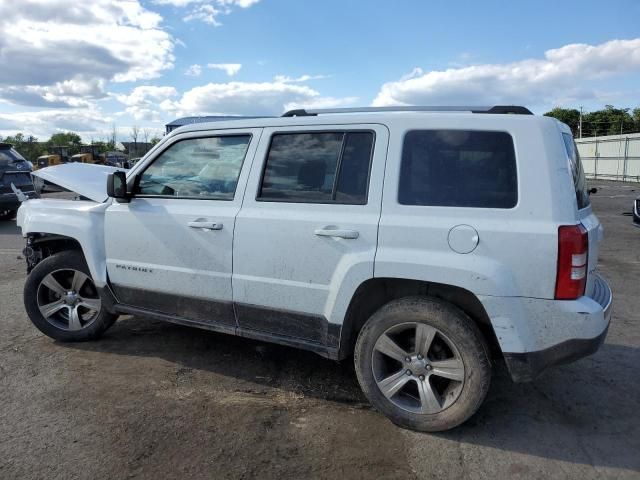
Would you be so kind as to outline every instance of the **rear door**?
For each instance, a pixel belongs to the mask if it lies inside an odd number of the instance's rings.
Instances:
[[[130,203],[114,203],[106,211],[105,232],[107,269],[110,281],[119,301],[124,304],[202,322],[235,327],[231,289],[232,249],[235,218],[240,208],[245,183],[261,129],[243,129],[183,134],[173,138],[164,149],[134,172],[138,180]]]
[[[340,323],[352,294],[360,283],[372,277],[376,247],[388,134],[386,127],[379,125],[345,125],[329,127],[325,126],[272,128],[265,129],[250,177],[242,209],[237,217],[234,244],[233,296],[239,327],[331,346],[337,345],[338,338],[334,330]]]

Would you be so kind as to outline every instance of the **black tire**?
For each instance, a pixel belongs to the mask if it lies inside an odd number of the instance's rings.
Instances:
[[[24,303],[26,311],[32,323],[42,332],[53,339],[65,342],[89,341],[98,339],[106,330],[112,326],[117,319],[117,315],[111,314],[106,310],[104,301],[102,301],[99,313],[85,326],[77,330],[66,330],[53,324],[43,316],[38,305],[38,292],[43,279],[53,272],[68,269],[79,271],[88,276],[91,281],[85,288],[91,288],[93,281],[83,255],[79,250],[68,250],[53,255],[42,260],[28,275],[24,288]],[[96,290],[95,295],[99,295]]]
[[[8,221],[14,219],[17,212],[17,210],[0,210],[0,221]]]
[[[427,432],[444,431],[458,426],[474,414],[482,403],[489,389],[491,374],[491,366],[485,341],[476,324],[463,312],[453,305],[438,299],[427,297],[407,297],[387,303],[368,320],[360,332],[356,343],[354,359],[357,376],[362,389],[373,406],[397,425],[408,429]],[[384,395],[379,387],[374,370],[374,355],[380,355],[379,350],[374,352],[377,340],[384,334],[415,323],[416,335],[418,324],[424,324],[439,331],[435,338],[445,339],[453,344],[462,363],[464,373],[459,375],[463,380],[455,383],[457,396],[450,405],[437,413],[415,413],[402,408]],[[410,378],[414,374],[406,371]],[[419,385],[418,378],[412,378]],[[401,389],[399,395],[406,395]],[[427,363],[426,368],[434,368]],[[402,366],[398,372],[406,367]],[[426,375],[428,383],[430,377]]]

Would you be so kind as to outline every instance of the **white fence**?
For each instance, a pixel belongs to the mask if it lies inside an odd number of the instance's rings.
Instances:
[[[640,182],[640,134],[631,134],[583,138],[576,141],[587,178]]]

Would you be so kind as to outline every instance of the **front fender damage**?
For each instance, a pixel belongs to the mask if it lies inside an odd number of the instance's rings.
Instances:
[[[21,228],[23,237],[27,238],[27,247],[24,252],[30,269],[41,259],[44,252],[39,253],[35,250],[42,250],[39,246],[49,241],[58,242],[75,242],[83,252],[92,277],[97,287],[106,285],[106,269],[104,235],[104,213],[111,202],[99,203],[88,201],[81,201],[54,199],[26,200],[18,210],[17,225]]]

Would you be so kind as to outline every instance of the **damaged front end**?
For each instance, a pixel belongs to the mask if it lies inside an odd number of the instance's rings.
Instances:
[[[102,165],[79,163],[66,163],[37,170],[31,173],[37,183],[44,182],[58,186],[64,189],[78,194],[81,198],[101,203],[107,200],[107,178],[109,174],[118,171],[124,171],[124,169]]]

